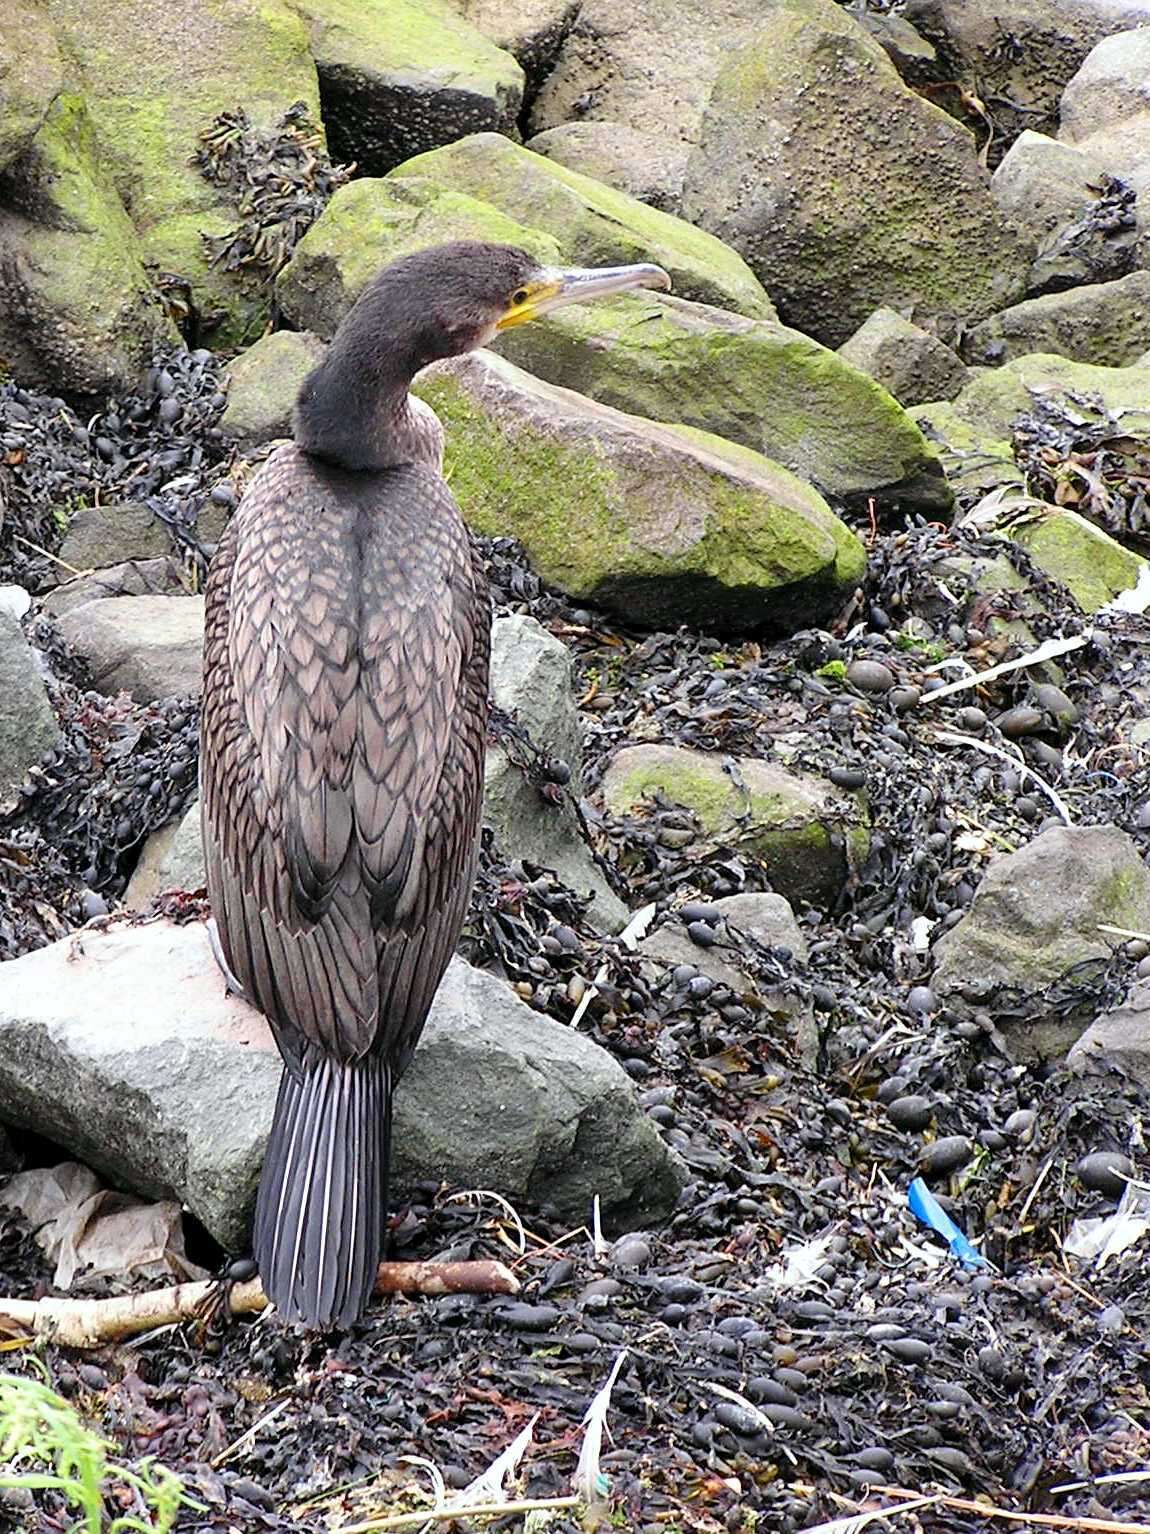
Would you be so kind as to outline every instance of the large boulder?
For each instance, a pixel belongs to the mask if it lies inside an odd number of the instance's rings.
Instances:
[[[868,844],[863,803],[853,795],[770,762],[737,758],[728,772],[723,756],[670,745],[645,744],[625,747],[611,760],[600,789],[606,810],[615,816],[641,813],[656,794],[695,813],[705,834],[725,836],[730,845],[742,845],[762,859],[774,889],[788,899],[826,907],[838,897],[849,871],[865,857]]]
[[[524,92],[524,75],[519,63],[462,20],[448,0],[299,0],[299,9],[308,22],[331,149],[335,158],[354,163],[369,176],[381,175],[410,156],[473,132],[490,130],[514,135]]]
[[[115,597],[88,602],[65,613],[59,620],[60,631],[87,665],[95,689],[110,694],[126,690],[136,702],[149,702],[172,695],[197,694],[202,688],[203,596],[144,595]]]
[[[935,968],[932,985],[937,994],[961,1005],[988,1005],[1019,1056],[1049,1058],[1065,1052],[1093,1018],[1041,1005],[1026,1016],[1025,1003],[1041,1003],[1042,993],[1080,963],[1109,960],[1114,940],[1099,928],[1103,923],[1134,931],[1150,931],[1150,874],[1133,840],[1116,826],[1053,827],[1013,853],[994,859],[986,870],[967,914],[934,944]]]
[[[5,965],[0,1012],[0,1118],[48,1136],[120,1184],[151,1197],[178,1196],[227,1249],[243,1251],[280,1074],[280,1060],[263,1017],[244,1002],[227,994],[202,924],[158,922],[82,931]],[[393,1146],[396,1188],[427,1180],[494,1189],[515,1201],[547,1202],[575,1221],[584,1220],[597,1193],[609,1223],[628,1226],[669,1213],[682,1184],[682,1171],[637,1105],[631,1083],[613,1059],[586,1038],[527,1008],[504,983],[455,959],[443,981],[416,1056],[397,1093]]]
[[[242,107],[254,127],[271,128],[296,102],[303,102],[314,122],[319,122],[319,92],[306,24],[288,0],[247,3],[170,5],[158,10],[153,0],[45,0],[88,107],[95,144],[134,225],[144,260],[159,273],[174,274],[191,285],[194,304],[215,343],[233,344],[262,332],[268,309],[266,293],[248,278],[214,261],[205,237],[228,235],[241,220],[236,203],[204,177],[194,162],[201,135],[218,116]]]
[[[526,78],[529,98],[534,95],[553,64],[563,40],[578,12],[580,0],[447,0],[453,11],[496,46],[512,55],[522,67]]]
[[[1000,208],[1038,248],[1026,282],[1032,297],[1078,286],[1111,281],[1129,275],[1138,261],[1139,235],[1137,217],[1131,218],[1132,190],[1111,175],[1104,157],[1027,129],[1015,141],[992,176],[991,191]]]
[[[0,172],[5,171],[28,147],[43,123],[52,104],[64,86],[64,70],[55,34],[40,5],[33,0],[9,0],[0,19]]]
[[[25,152],[7,171],[0,214],[0,357],[24,383],[91,397],[131,387],[156,346],[177,336],[155,305],[131,221],[98,153],[94,122],[80,97],[64,91],[56,96]]]
[[[1132,552],[1092,522],[1072,510],[1053,507],[1037,508],[1031,505],[1024,516],[1006,529],[1006,535],[1024,548],[1043,573],[1064,585],[1080,608],[1087,613],[1097,612],[1124,592],[1139,587],[1150,572],[1150,565],[1145,558]]]
[[[1126,167],[1134,170],[1140,189],[1150,172],[1150,147],[1145,140],[1150,116],[1150,6],[1143,6],[1141,19],[1144,25],[1132,30],[1116,30],[1096,44],[1061,94],[1059,137],[1066,143],[1082,146],[1086,152],[1102,153],[1108,158],[1115,131],[1120,129],[1135,158]],[[1121,175],[1122,166],[1111,171]]]
[[[969,381],[950,406],[957,418],[996,438],[1008,438],[1018,417],[1032,410],[1034,393],[1064,398],[1067,405],[1075,404],[1089,418],[1086,400],[1096,396],[1103,409],[1115,415],[1150,412],[1150,368],[1143,366],[1107,367],[1075,361],[1056,354],[1037,353],[1013,359],[1000,368],[973,371]]]
[[[663,141],[616,121],[592,121],[569,122],[535,134],[525,142],[528,149],[580,174],[603,183],[658,209],[672,213],[677,212],[691,146],[679,140]]]
[[[1150,271],[1142,270],[1112,282],[1085,285],[1030,299],[1006,309],[975,326],[964,339],[963,353],[972,364],[992,365],[1036,353],[1053,353],[1082,362],[1118,368],[1135,363],[1150,344]]]
[[[0,814],[11,806],[29,768],[58,742],[59,730],[35,656],[16,619],[7,608],[0,608],[0,743]]]
[[[908,0],[903,15],[939,50],[940,78],[962,83],[984,100],[992,98],[997,131],[1010,137],[1023,128],[1048,131],[1058,122],[1059,93],[1096,43],[1109,35],[1150,22],[1150,4],[1145,0]]]
[[[932,448],[894,399],[876,382],[814,340],[771,319],[755,319],[670,296],[631,293],[614,300],[560,310],[538,324],[512,328],[497,338],[494,349],[531,373],[624,411],[698,428],[766,454],[816,486],[822,493],[862,504],[870,497],[906,503],[933,515],[950,508],[951,495]]]
[[[774,312],[767,294],[739,255],[703,229],[645,205],[625,194],[494,135],[480,134],[412,159],[391,173],[392,180],[421,177],[493,205],[510,218],[545,231],[557,241],[564,260],[587,266],[652,260],[667,269],[678,295],[757,317],[771,317]]]
[[[706,433],[632,417],[543,382],[487,351],[427,369],[415,391],[435,409],[447,430],[447,471],[453,492],[472,527],[486,536],[515,535],[544,580],[575,597],[599,604],[635,623],[662,627],[692,622],[730,634],[784,628],[832,611],[863,574],[866,558],[860,542],[832,513],[818,494],[779,464]]]
[[[562,130],[563,125],[599,123],[629,130],[629,139],[617,141],[622,175],[602,175],[609,183],[629,191],[652,159],[665,159],[669,145],[687,148],[695,141],[710,88],[730,50],[751,35],[763,18],[763,0],[583,0],[552,69],[532,104],[529,125],[532,131]],[[675,208],[681,190],[687,155],[678,156],[678,182],[665,186],[666,207]]]
[[[718,77],[688,169],[682,213],[738,250],[771,294],[785,320],[830,345],[841,345],[877,306],[909,307],[917,323],[949,316],[975,322],[1022,295],[1030,251],[996,207],[970,132],[904,85],[884,51],[832,0],[784,0],[750,42],[735,50]]]

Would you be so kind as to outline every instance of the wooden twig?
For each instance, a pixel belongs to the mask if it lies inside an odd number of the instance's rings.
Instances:
[[[416,1526],[433,1521],[469,1521],[474,1518],[508,1516],[538,1511],[562,1510],[578,1507],[580,1500],[576,1495],[556,1498],[511,1501],[503,1503],[471,1506],[461,1505],[426,1508],[420,1511],[389,1515],[359,1523],[343,1526],[337,1534],[376,1534],[376,1532]]]
[[[936,1498],[936,1505],[953,1510],[971,1513],[983,1518],[1012,1521],[1045,1528],[1086,1531],[1095,1531],[1099,1534],[1150,1534],[1150,1525],[1130,1523],[1097,1518],[1035,1513],[999,1508],[986,1503],[941,1495]],[[920,1494],[901,1488],[876,1485],[870,1488],[871,1495],[890,1496],[904,1499],[915,1498]]]
[[[165,1289],[102,1299],[47,1298],[37,1301],[0,1299],[0,1332],[50,1340],[60,1345],[87,1350],[161,1327],[197,1319],[217,1288],[213,1281],[184,1284]],[[505,1265],[497,1261],[465,1262],[386,1262],[378,1267],[375,1294],[442,1295],[454,1293],[518,1294],[520,1283]],[[268,1302],[258,1279],[232,1286],[228,1295],[231,1311],[237,1315],[264,1311]]]

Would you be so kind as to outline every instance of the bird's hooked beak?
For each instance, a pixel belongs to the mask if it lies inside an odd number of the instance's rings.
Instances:
[[[522,324],[567,305],[584,302],[638,288],[670,289],[672,285],[668,273],[655,264],[635,264],[615,267],[565,269],[543,269],[525,284],[496,324],[498,332]]]

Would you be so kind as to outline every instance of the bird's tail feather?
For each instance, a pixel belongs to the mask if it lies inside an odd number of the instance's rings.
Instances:
[[[318,1328],[347,1327],[362,1314],[372,1290],[381,1251],[390,1146],[392,1072],[387,1062],[373,1056],[349,1063],[318,1055],[305,1057],[298,1075],[285,1070],[281,1082],[258,1195],[253,1250],[265,1292],[287,1321]]]

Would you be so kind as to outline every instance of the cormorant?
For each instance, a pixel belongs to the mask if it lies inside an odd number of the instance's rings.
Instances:
[[[253,481],[222,538],[207,582],[201,775],[208,887],[227,969],[270,1022],[284,1065],[257,1203],[253,1248],[266,1292],[286,1320],[314,1327],[347,1326],[362,1314],[373,1287],[384,1229],[393,1088],[410,1060],[464,920],[475,868],[486,728],[490,610],[483,568],[441,471],[443,433],[435,414],[407,391],[425,365],[486,345],[497,332],[569,303],[640,286],[670,287],[666,273],[651,265],[569,271],[546,270],[521,249],[460,241],[421,251],[387,265],[360,296],[298,396],[293,443],[277,448]]]

